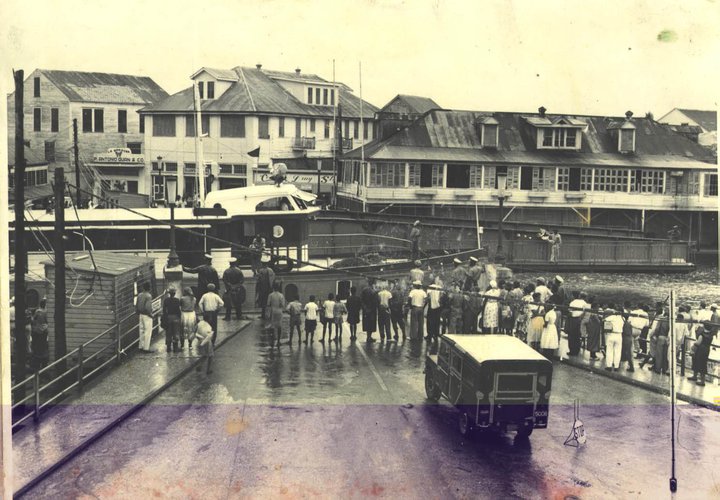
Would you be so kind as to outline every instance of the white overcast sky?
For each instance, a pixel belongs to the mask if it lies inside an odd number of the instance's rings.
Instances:
[[[345,1],[215,0],[204,2],[196,0],[65,0],[61,1],[4,0],[0,8],[4,70],[0,80],[6,93],[13,89],[10,67],[30,72],[36,68],[94,71],[148,75],[172,94],[189,85],[189,75],[202,66],[225,68],[262,63],[268,69],[291,70],[297,67],[332,79],[332,59],[336,61],[336,77],[359,92],[358,62],[362,61],[363,98],[380,107],[398,93],[429,96],[446,108],[509,111],[533,111],[543,104],[550,112],[586,114],[621,114],[630,109],[639,115],[651,110],[657,118],[674,107],[716,109],[720,53],[720,3],[715,0],[611,0],[537,1],[349,0]],[[662,31],[667,41],[657,40]]]

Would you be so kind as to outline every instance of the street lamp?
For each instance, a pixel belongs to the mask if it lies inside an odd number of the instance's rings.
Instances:
[[[510,196],[506,194],[507,184],[507,173],[497,173],[496,177],[497,181],[497,190],[498,188],[497,196],[499,203],[498,232],[498,241],[495,259],[496,263],[503,263],[505,259],[503,247],[503,215],[504,210],[503,208],[505,199]]]
[[[177,195],[177,177],[166,177],[165,180],[170,211],[170,249],[168,257],[167,266],[169,268],[173,268],[179,266],[180,262],[176,251],[175,232],[175,221],[174,216],[175,202]]]

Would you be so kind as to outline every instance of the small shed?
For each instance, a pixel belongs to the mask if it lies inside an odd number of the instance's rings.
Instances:
[[[156,297],[154,258],[119,254],[107,251],[94,252],[67,253],[66,258],[66,297],[65,301],[66,339],[66,351],[69,352],[114,326],[120,324],[120,333],[125,333],[138,323],[135,311],[135,298],[144,282],[150,282],[152,296]],[[54,316],[56,307],[54,290],[49,286],[47,298],[47,307],[49,327],[48,338],[51,361],[55,359],[55,337]],[[86,357],[116,341],[114,328],[112,331],[85,348],[84,355]],[[55,283],[55,263],[51,261],[44,261],[45,275],[50,282]],[[129,336],[123,343],[124,347],[137,337]],[[114,354],[114,349],[107,349],[108,355]]]

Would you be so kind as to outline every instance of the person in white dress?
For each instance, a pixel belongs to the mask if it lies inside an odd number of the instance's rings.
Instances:
[[[500,291],[495,280],[490,281],[488,290],[484,293],[485,297],[482,320],[483,325],[483,333],[488,334],[494,334],[498,332],[499,320],[499,301],[493,298],[496,297],[500,298]]]
[[[546,304],[546,312],[544,318],[544,326],[540,342],[540,346],[542,354],[549,359],[553,359],[554,351],[559,348],[558,333],[556,325],[557,315],[553,304]]]

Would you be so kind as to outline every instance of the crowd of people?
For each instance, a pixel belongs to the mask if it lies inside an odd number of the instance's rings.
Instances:
[[[562,359],[580,355],[586,349],[592,364],[603,358],[606,371],[618,371],[623,365],[628,372],[635,372],[635,362],[660,374],[669,374],[669,332],[668,309],[663,302],[654,305],[604,302],[582,291],[566,291],[562,277],[557,275],[550,279],[540,277],[531,283],[499,279],[494,265],[482,265],[474,256],[465,262],[455,259],[452,269],[430,269],[417,260],[405,278],[384,280],[368,278],[367,285],[359,289],[352,285],[348,297],[311,295],[304,302],[297,296],[288,301],[265,255],[253,270],[257,279],[255,301],[271,335],[270,345],[280,347],[284,332],[283,322],[290,326],[286,344],[312,344],[316,338],[319,343],[342,342],[344,326],[347,322],[351,342],[358,341],[358,330],[365,335],[365,342],[428,341],[429,349],[435,349],[442,333],[464,334],[475,333],[514,335],[550,359]],[[245,301],[244,277],[234,257],[220,279],[207,254],[205,265],[184,270],[199,274],[196,293],[186,287],[176,299],[177,290],[169,289],[163,303],[162,319],[168,352],[189,349],[197,337],[209,371],[219,314],[225,308],[225,319],[229,320],[234,309],[238,318],[244,318],[241,307]],[[704,386],[711,344],[720,327],[720,317],[717,306],[702,303],[696,308],[680,306],[676,316],[676,353],[681,354],[683,345],[693,350],[692,381]],[[140,317],[140,350],[149,350],[148,326],[142,324],[152,317],[150,293],[146,290],[138,296],[137,306]],[[220,296],[220,281],[225,287]]]

